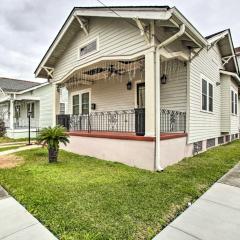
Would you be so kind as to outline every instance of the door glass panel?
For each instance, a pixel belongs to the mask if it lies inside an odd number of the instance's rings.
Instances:
[[[138,108],[145,108],[145,83],[139,83],[141,84],[137,84],[137,104]]]
[[[89,93],[83,93],[82,96],[82,114],[89,114]]]
[[[73,115],[79,115],[79,95],[74,95],[72,101],[73,102],[72,105],[73,109],[72,110]]]

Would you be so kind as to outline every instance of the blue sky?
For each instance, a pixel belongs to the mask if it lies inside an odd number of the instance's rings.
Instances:
[[[0,15],[0,76],[12,77],[31,80],[35,80],[33,72],[62,25],[71,10],[75,6],[100,6],[97,0],[33,0],[1,0]],[[205,36],[227,28],[231,28],[232,33],[235,46],[240,46],[240,13],[239,15],[240,4],[240,0],[213,0],[209,1],[199,0],[157,0],[140,0],[136,1],[122,0],[101,0],[107,5],[163,5],[176,6],[201,33]]]

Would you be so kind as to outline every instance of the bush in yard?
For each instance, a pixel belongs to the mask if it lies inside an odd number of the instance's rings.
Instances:
[[[0,137],[4,137],[6,133],[6,129],[4,120],[2,119],[0,119]]]
[[[43,128],[40,132],[37,139],[39,143],[43,145],[43,146],[47,146],[48,150],[48,155],[49,163],[57,162],[59,149],[59,144],[62,143],[65,145],[68,143],[69,143],[69,136],[66,132],[66,129],[63,127],[58,125],[54,127],[51,127]]]

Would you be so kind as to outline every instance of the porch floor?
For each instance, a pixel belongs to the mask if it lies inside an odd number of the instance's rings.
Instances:
[[[127,132],[101,131],[90,131],[92,132],[84,131],[70,131],[69,134],[71,136],[91,137],[98,138],[120,139],[124,140],[128,140],[147,141],[155,141],[155,137],[145,136],[135,136],[137,135],[133,132]],[[177,132],[175,133],[161,133],[161,140],[165,140],[170,139],[179,138],[187,136],[187,133],[181,132]]]

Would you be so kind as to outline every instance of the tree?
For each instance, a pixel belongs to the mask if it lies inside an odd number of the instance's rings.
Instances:
[[[48,150],[48,155],[49,163],[57,162],[59,149],[59,144],[62,143],[66,146],[69,141],[69,136],[66,132],[66,129],[63,127],[58,125],[54,127],[47,127],[42,129],[39,134],[37,138],[38,142],[44,146],[47,146]]]

